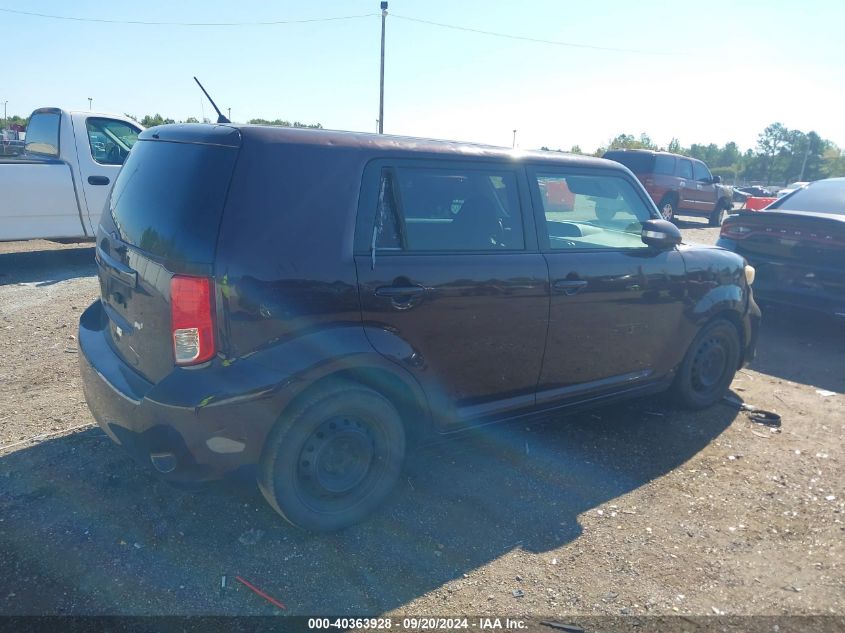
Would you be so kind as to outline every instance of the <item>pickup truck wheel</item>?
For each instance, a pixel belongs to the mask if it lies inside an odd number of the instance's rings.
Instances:
[[[717,202],[717,204],[715,209],[709,219],[709,226],[721,226],[725,219],[729,214],[731,207],[724,201]]]
[[[672,390],[680,404],[688,408],[697,409],[708,407],[722,399],[729,387],[739,366],[740,352],[740,337],[735,325],[726,319],[718,318],[704,327],[692,342],[677,372]]]
[[[405,452],[405,433],[399,414],[394,406],[380,394],[363,386],[348,384],[321,391],[293,406],[293,410],[285,413],[271,433],[264,447],[259,467],[258,484],[265,499],[284,518],[297,527],[316,532],[336,531],[360,522],[386,498],[400,475]]]
[[[658,206],[663,219],[671,222],[675,222],[675,211],[676,211],[674,198],[670,196],[667,196],[663,198]]]

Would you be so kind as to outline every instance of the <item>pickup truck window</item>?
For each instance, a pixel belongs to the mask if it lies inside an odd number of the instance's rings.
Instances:
[[[60,112],[41,112],[32,115],[27,130],[25,148],[26,152],[58,157],[59,153],[59,140]]]
[[[96,162],[107,165],[122,165],[130,150],[137,140],[139,129],[123,121],[113,119],[97,118],[87,118],[86,125],[91,155]]]

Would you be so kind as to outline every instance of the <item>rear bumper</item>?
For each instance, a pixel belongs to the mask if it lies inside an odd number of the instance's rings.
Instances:
[[[115,353],[107,340],[106,318],[100,301],[96,301],[81,315],[78,336],[80,369],[85,397],[92,414],[108,436],[141,464],[155,466],[159,473],[174,481],[199,481],[220,478],[239,469],[256,464],[267,432],[275,420],[274,408],[259,396],[244,392],[233,394],[221,388],[225,384],[232,388],[245,387],[243,372],[215,361],[199,368],[189,369],[177,368],[156,385],[146,381]]]
[[[717,245],[741,254],[756,270],[756,276],[753,288],[755,295],[763,302],[789,306],[833,316],[845,317],[845,270],[815,265],[809,265],[794,261],[779,260],[751,255],[738,248],[735,240],[720,238]]]

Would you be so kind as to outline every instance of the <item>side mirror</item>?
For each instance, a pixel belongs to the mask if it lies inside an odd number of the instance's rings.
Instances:
[[[660,219],[651,219],[642,224],[641,240],[649,246],[659,250],[669,250],[682,242],[682,236],[679,229],[672,223],[666,220]]]
[[[717,184],[721,183],[721,178],[719,175],[716,175],[712,176],[712,182],[713,184]]]

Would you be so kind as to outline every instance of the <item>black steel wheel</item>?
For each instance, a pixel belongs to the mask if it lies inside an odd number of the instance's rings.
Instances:
[[[734,324],[725,319],[719,318],[706,325],[693,340],[678,370],[673,387],[674,393],[681,404],[690,408],[705,408],[721,400],[727,392],[737,370],[741,353],[739,332]]]
[[[259,472],[259,487],[270,505],[289,522],[306,530],[322,532],[342,529],[361,521],[381,503],[393,487],[401,470],[405,449],[404,427],[396,408],[380,394],[363,386],[351,384],[320,391],[293,406],[292,410],[285,413],[270,435],[263,450]]]

